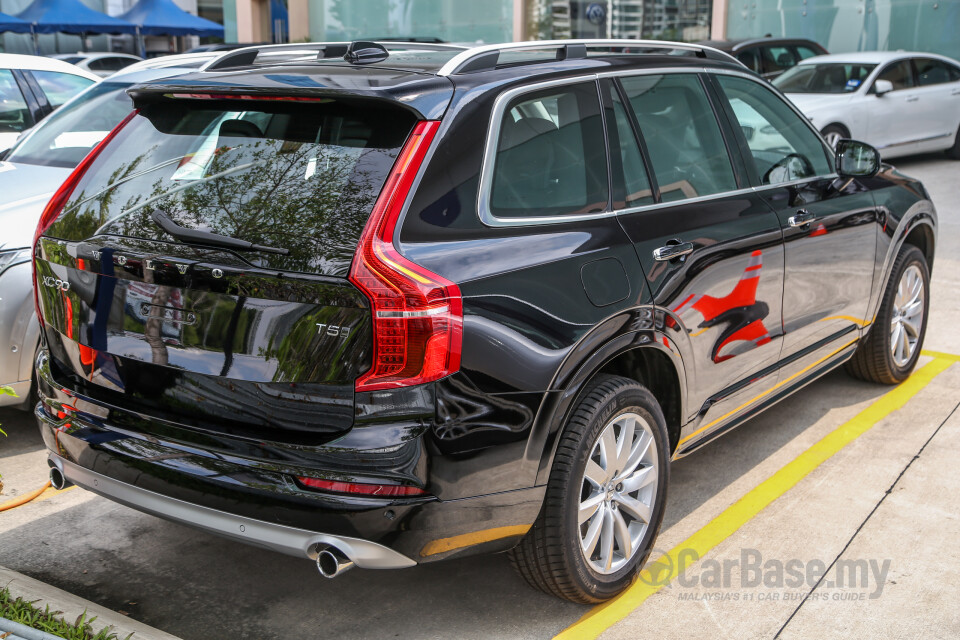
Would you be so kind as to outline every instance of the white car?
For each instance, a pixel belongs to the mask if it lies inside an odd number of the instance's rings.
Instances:
[[[80,52],[73,54],[56,54],[49,57],[61,60],[102,77],[107,77],[120,70],[142,60],[140,57],[123,53],[97,52]]]
[[[960,63],[947,57],[929,53],[893,52],[861,52],[819,56],[806,59],[773,81],[817,127],[833,147],[840,138],[852,138],[866,142],[877,148],[885,159],[910,154],[945,150],[951,158],[960,159]]]
[[[92,73],[65,62],[37,56],[0,53],[0,153],[12,147],[22,132],[30,128],[62,104],[101,79]]]

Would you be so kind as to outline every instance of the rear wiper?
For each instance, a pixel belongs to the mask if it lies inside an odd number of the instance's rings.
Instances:
[[[154,222],[165,231],[177,239],[187,244],[194,244],[221,247],[244,251],[255,251],[285,255],[289,255],[289,249],[262,245],[210,232],[184,227],[178,224],[165,213],[156,208],[151,215]]]

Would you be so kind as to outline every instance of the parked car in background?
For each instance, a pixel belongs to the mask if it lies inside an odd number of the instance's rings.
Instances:
[[[68,100],[100,79],[97,75],[62,61],[39,56],[0,53],[0,153],[12,147],[21,133],[30,128]]]
[[[773,84],[787,95],[817,127],[832,146],[845,137],[866,141],[876,147],[885,158],[945,150],[951,158],[960,159],[960,63],[947,57],[928,53],[892,52],[860,52],[823,56],[807,59],[775,80]]]
[[[215,55],[178,56],[180,66],[120,72],[108,80],[89,87],[28,133],[9,153],[6,161],[0,162],[0,301],[0,385],[12,385],[19,397],[0,395],[0,405],[18,403],[26,409],[31,393],[33,364],[38,342],[38,325],[35,317],[29,260],[31,242],[38,219],[49,198],[74,168],[103,137],[132,110],[132,102],[125,90],[135,84],[184,73],[197,68]]]
[[[827,54],[827,50],[821,45],[811,40],[790,38],[763,38],[759,39],[735,40],[709,40],[700,43],[731,54],[751,70],[770,81],[803,60],[815,56]]]
[[[67,62],[102,77],[107,77],[120,70],[142,60],[140,57],[123,53],[95,52],[84,53],[80,52],[74,54],[57,54],[49,57]]]
[[[472,554],[507,551],[523,579],[544,592],[585,604],[607,600],[629,586],[652,550],[663,517],[672,460],[694,452],[844,362],[857,377],[892,385],[908,378],[921,355],[938,218],[922,184],[881,163],[875,148],[848,140],[832,151],[809,121],[777,90],[722,51],[684,43],[562,40],[482,46],[465,50],[440,44],[316,43],[240,50],[223,55],[198,73],[139,85],[132,93],[136,109],[71,176],[40,217],[33,251],[43,347],[37,358],[38,416],[56,488],[70,482],[137,509],[314,562],[326,578],[351,568],[399,568]],[[758,127],[764,137],[746,139],[744,126]]]

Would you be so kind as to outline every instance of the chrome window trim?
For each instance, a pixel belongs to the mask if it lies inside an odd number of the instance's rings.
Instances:
[[[729,69],[694,67],[663,67],[665,68],[593,72],[579,76],[545,81],[513,88],[503,92],[496,98],[488,127],[482,160],[477,199],[477,214],[482,223],[489,227],[511,227],[591,221],[605,218],[656,210],[666,207],[715,200],[747,193],[758,193],[771,189],[795,186],[825,179],[835,179],[840,176],[835,172],[775,184],[752,186],[697,197],[584,214],[513,217],[507,218],[494,216],[490,208],[490,198],[497,144],[502,120],[507,104],[518,96],[546,89],[592,81],[596,82],[599,93],[599,79],[629,76],[656,75],[683,73],[721,73],[749,79],[771,90],[767,82],[748,71]],[[825,145],[818,131],[792,103],[778,96],[787,104],[821,141]]]

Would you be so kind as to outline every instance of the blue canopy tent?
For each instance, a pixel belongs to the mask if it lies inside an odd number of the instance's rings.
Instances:
[[[15,16],[31,25],[34,38],[35,53],[39,54],[37,34],[68,33],[84,35],[89,34],[136,34],[136,27],[132,24],[91,9],[78,0],[35,0],[28,7]]]
[[[133,24],[137,27],[139,54],[144,56],[143,36],[148,35],[175,36],[191,35],[224,37],[224,27],[214,22],[191,14],[181,9],[170,0],[140,0],[127,11],[118,17]]]
[[[0,12],[0,33],[4,32],[31,33],[31,25],[27,22],[6,14]]]

